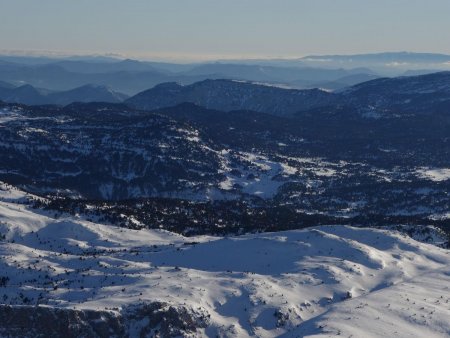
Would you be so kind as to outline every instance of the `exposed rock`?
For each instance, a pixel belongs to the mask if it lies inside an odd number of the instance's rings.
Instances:
[[[157,302],[153,303],[132,306],[119,312],[113,311],[80,310],[35,306],[16,306],[0,305],[0,337],[63,337],[67,338],[78,337],[188,337],[195,333],[197,329],[206,327],[209,320],[206,313],[198,310],[196,312],[191,309],[171,306],[164,303]]]

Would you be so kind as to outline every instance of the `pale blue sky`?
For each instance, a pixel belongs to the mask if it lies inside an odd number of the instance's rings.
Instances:
[[[46,50],[79,54],[94,53],[117,53],[132,57],[188,59],[274,57],[296,57],[311,54],[344,54],[389,51],[413,51],[450,53],[450,0],[127,0],[0,0],[0,50]]]

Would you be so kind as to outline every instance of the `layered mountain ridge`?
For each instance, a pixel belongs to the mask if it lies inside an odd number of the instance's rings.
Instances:
[[[331,93],[319,89],[305,90],[286,89],[271,86],[245,82],[225,80],[208,80],[190,85],[184,86],[173,83],[165,83],[131,97],[125,102],[130,106],[141,109],[150,110],[171,106],[184,102],[188,102],[209,108],[225,111],[240,110],[250,110],[282,116],[292,116],[308,110],[321,109],[332,114],[338,107],[343,107],[350,112],[355,111],[368,117],[391,117],[398,114],[443,112],[447,110],[450,98],[450,71],[411,77],[389,78],[377,79],[356,85],[339,92]]]
[[[32,105],[42,105],[46,104],[63,105],[67,105],[74,102],[100,102],[119,103],[129,97],[127,95],[114,91],[106,86],[94,85],[89,84],[66,91],[54,92],[42,89],[37,89],[30,85],[25,85],[18,87],[10,86],[8,87],[0,85],[0,101],[12,103],[18,103]]]

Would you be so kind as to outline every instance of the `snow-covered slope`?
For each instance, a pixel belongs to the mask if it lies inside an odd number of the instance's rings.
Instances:
[[[27,315],[31,305],[42,305],[36,311],[55,308],[77,312],[78,317],[95,318],[95,325],[111,324],[110,336],[149,334],[165,328],[164,335],[240,337],[252,336],[265,337],[300,337],[304,336],[325,337],[338,335],[360,337],[449,337],[450,330],[450,252],[432,245],[418,242],[399,232],[342,226],[324,226],[301,231],[255,234],[229,238],[205,237],[186,238],[166,231],[148,230],[137,231],[93,223],[76,216],[58,216],[39,210],[30,209],[25,203],[26,195],[3,184],[0,189],[0,278],[1,303],[13,307],[0,306],[0,318],[10,318],[15,313]],[[139,308],[165,310],[164,319],[155,322],[154,317],[136,319],[135,312]],[[175,312],[177,330],[167,330],[167,320]],[[0,336],[7,333],[12,321],[0,323]],[[36,327],[29,327],[16,336],[35,334]],[[95,317],[92,310],[102,312],[101,316]],[[114,321],[120,329],[115,330]]]

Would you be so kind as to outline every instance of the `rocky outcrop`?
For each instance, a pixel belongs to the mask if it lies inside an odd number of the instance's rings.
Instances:
[[[63,337],[67,338],[84,337],[188,337],[196,333],[198,329],[205,328],[209,321],[208,315],[203,311],[177,307],[158,302],[137,305],[114,311],[81,310],[35,306],[14,306],[0,305],[0,337]]]

